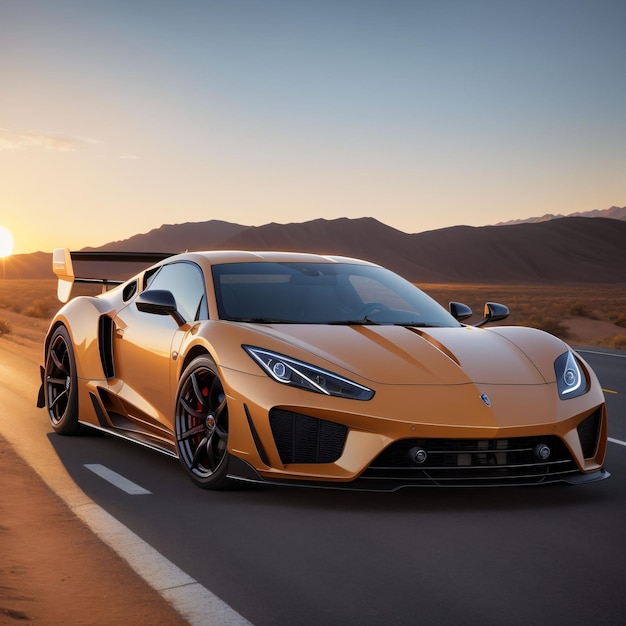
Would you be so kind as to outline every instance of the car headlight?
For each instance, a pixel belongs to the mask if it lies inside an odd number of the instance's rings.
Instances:
[[[572,352],[569,350],[557,358],[554,365],[555,369],[559,397],[563,400],[576,397],[585,394],[588,390],[588,386],[587,379],[580,365]]]
[[[360,400],[370,400],[374,395],[374,391],[340,376],[306,363],[266,350],[244,344],[244,349],[261,367],[271,378],[280,383],[327,395]]]

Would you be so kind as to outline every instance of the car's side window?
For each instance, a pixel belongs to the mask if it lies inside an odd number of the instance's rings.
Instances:
[[[203,274],[197,265],[187,262],[177,262],[164,265],[156,274],[149,277],[147,290],[166,290],[172,292],[175,298],[178,311],[188,321],[208,319],[208,311]]]
[[[161,268],[157,267],[157,268],[147,270],[144,274],[143,281],[144,289],[147,289],[155,276]]]

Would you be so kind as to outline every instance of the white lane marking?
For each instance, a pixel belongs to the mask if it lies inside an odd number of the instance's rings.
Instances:
[[[604,356],[610,356],[620,358],[626,358],[626,354],[616,354],[597,351],[581,349],[578,349],[577,352],[599,355]],[[613,390],[606,389],[602,388],[604,393],[614,394],[618,394],[618,392]]]
[[[616,439],[609,437],[608,436],[608,441],[622,446],[626,446],[626,442]]]
[[[144,580],[161,594],[188,622],[191,626],[251,626],[251,623],[218,597],[162,555],[137,535],[92,501],[78,506],[72,507],[73,512],[84,522],[108,545],[132,567]]]
[[[617,354],[597,351],[581,349],[576,349],[576,352],[606,356],[610,356],[620,358],[626,358],[626,354]]]
[[[73,512],[101,539],[131,566],[135,572],[164,597],[187,621],[191,626],[252,626],[250,622],[238,613],[222,600],[161,554],[128,528],[95,503],[89,501],[71,507]],[[152,493],[101,464],[84,464],[85,467],[127,492],[147,494]]]
[[[99,464],[86,464],[83,466],[118,488],[131,495],[142,495],[151,494],[151,492],[126,478],[118,473],[103,465]]]

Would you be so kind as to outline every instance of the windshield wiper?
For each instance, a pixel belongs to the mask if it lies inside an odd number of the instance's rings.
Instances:
[[[397,326],[410,327],[431,328],[435,328],[440,327],[439,325],[420,322],[394,322],[393,325]]]
[[[353,320],[336,320],[325,322],[330,325],[381,325],[381,323],[373,320],[366,317],[366,318],[357,319]]]
[[[245,318],[226,318],[226,321],[246,323],[251,323],[274,324],[294,324],[301,323],[293,320],[289,320],[274,318],[257,317]]]
[[[370,319],[344,320],[338,320],[326,321],[322,320],[318,321],[289,320],[283,319],[258,317],[256,318],[251,317],[247,318],[224,318],[225,321],[244,323],[275,324],[298,324],[321,325],[345,325],[349,326],[354,325],[381,325],[381,323]]]

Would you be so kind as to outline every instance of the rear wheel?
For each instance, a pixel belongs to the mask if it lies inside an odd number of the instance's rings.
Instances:
[[[67,330],[64,326],[59,326],[52,335],[47,352],[46,359],[44,381],[45,401],[51,425],[55,432],[64,435],[73,435],[78,433],[83,429],[78,421],[78,402],[76,365],[72,343]]]
[[[222,489],[231,486],[232,482],[227,476],[229,455],[227,448],[229,422],[226,396],[214,362],[207,356],[200,356],[192,361],[182,374],[177,391],[175,422],[176,444],[181,465],[196,485],[206,489]]]

